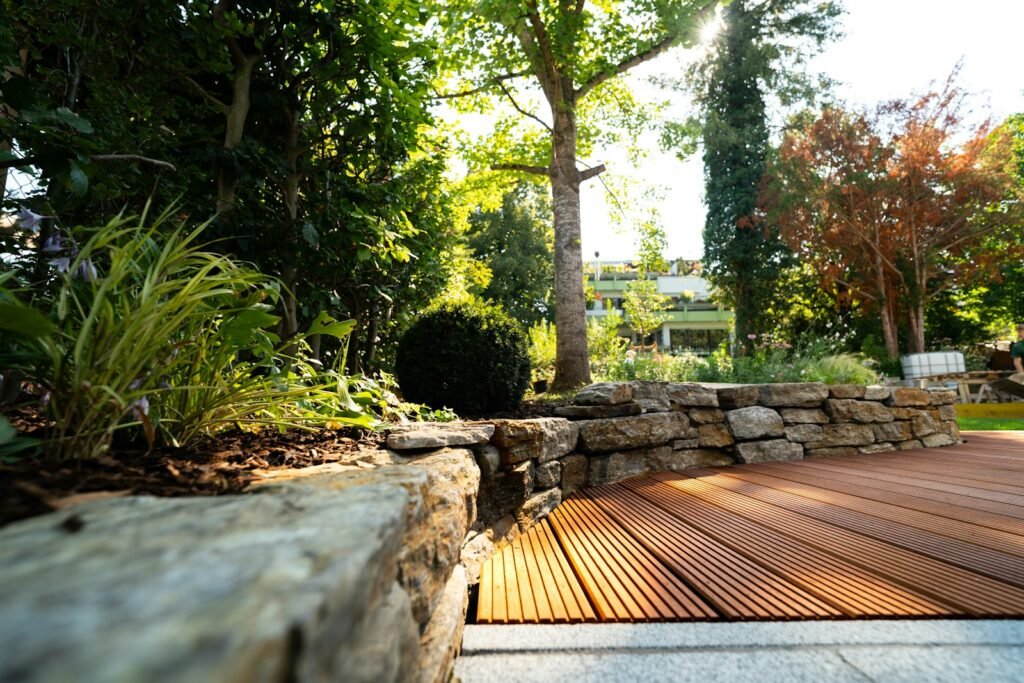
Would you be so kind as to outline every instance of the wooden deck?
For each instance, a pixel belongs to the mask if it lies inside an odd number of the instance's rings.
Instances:
[[[863,456],[739,466],[650,475],[583,491],[567,499],[544,521],[495,554],[483,567],[476,612],[477,623],[550,623],[719,620],[775,620],[904,617],[1024,617],[1024,433],[973,432],[959,446]]]

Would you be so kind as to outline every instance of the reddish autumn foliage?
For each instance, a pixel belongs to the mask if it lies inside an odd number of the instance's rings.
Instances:
[[[769,167],[761,204],[800,260],[812,265],[830,291],[846,292],[870,305],[879,314],[889,355],[899,354],[897,319],[905,319],[910,352],[924,351],[924,304],[940,291],[991,275],[998,263],[1017,256],[1022,214],[1009,137],[986,123],[970,129],[964,122],[964,94],[950,78],[945,88],[911,101],[890,101],[871,113],[856,113],[834,108],[824,111],[818,119],[784,138],[778,160]]]

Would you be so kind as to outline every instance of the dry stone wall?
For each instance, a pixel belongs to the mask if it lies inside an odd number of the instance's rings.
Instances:
[[[591,384],[552,417],[471,423],[419,424],[391,429],[384,448],[364,450],[344,463],[276,473],[247,495],[169,499],[134,497],[95,501],[0,529],[0,636],[8,655],[0,658],[0,680],[47,681],[394,681],[448,681],[461,639],[470,585],[478,580],[479,567],[497,545],[539,522],[576,490],[651,472],[730,464],[871,453],[958,443],[953,391],[812,384],[726,385],[636,382]]]

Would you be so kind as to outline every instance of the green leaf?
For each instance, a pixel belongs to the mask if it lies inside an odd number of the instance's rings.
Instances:
[[[318,334],[332,336],[340,339],[349,335],[355,326],[355,320],[338,321],[322,311],[313,322],[307,331],[306,336]]]
[[[51,321],[38,311],[23,305],[12,303],[0,302],[0,329],[10,331],[28,337],[36,338],[48,336],[55,331],[55,327]]]
[[[68,173],[67,182],[69,188],[77,195],[84,195],[89,186],[89,180],[87,175],[84,171],[78,164],[71,162]]]
[[[280,322],[280,317],[259,309],[246,309],[231,319],[223,323],[220,328],[220,332],[226,342],[235,347],[247,347],[251,342],[255,331],[262,328],[272,327]]]
[[[94,132],[92,124],[86,119],[79,116],[66,107],[58,107],[54,113],[54,119],[68,126],[81,133],[90,134]]]
[[[302,229],[302,235],[306,242],[312,246],[319,246],[319,233],[313,224],[309,222],[304,222]]]

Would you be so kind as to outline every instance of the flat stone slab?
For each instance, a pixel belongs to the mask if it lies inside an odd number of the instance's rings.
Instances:
[[[156,682],[310,680],[403,680],[418,654],[418,633],[407,595],[395,583],[409,495],[396,485],[372,485],[336,492],[291,483],[268,493],[202,498],[132,497],[99,501],[11,525],[0,532],[0,643],[0,680],[27,682]],[[370,659],[365,636],[382,643],[386,649]],[[74,516],[80,529],[71,534],[61,520]],[[348,649],[358,644],[364,653]]]
[[[553,626],[466,626],[462,656],[456,664],[456,675],[465,683],[512,680],[549,681],[598,681],[627,680],[696,682],[754,680],[765,683],[847,681],[889,683],[927,681],[959,683],[1020,681],[1020,665],[1024,651],[1024,621],[882,621],[690,624],[616,624]]]
[[[388,433],[385,446],[394,450],[411,450],[430,449],[457,446],[468,446],[486,444],[492,436],[495,430],[494,424],[469,424],[458,422],[451,423],[428,423],[405,425],[393,428]]]

